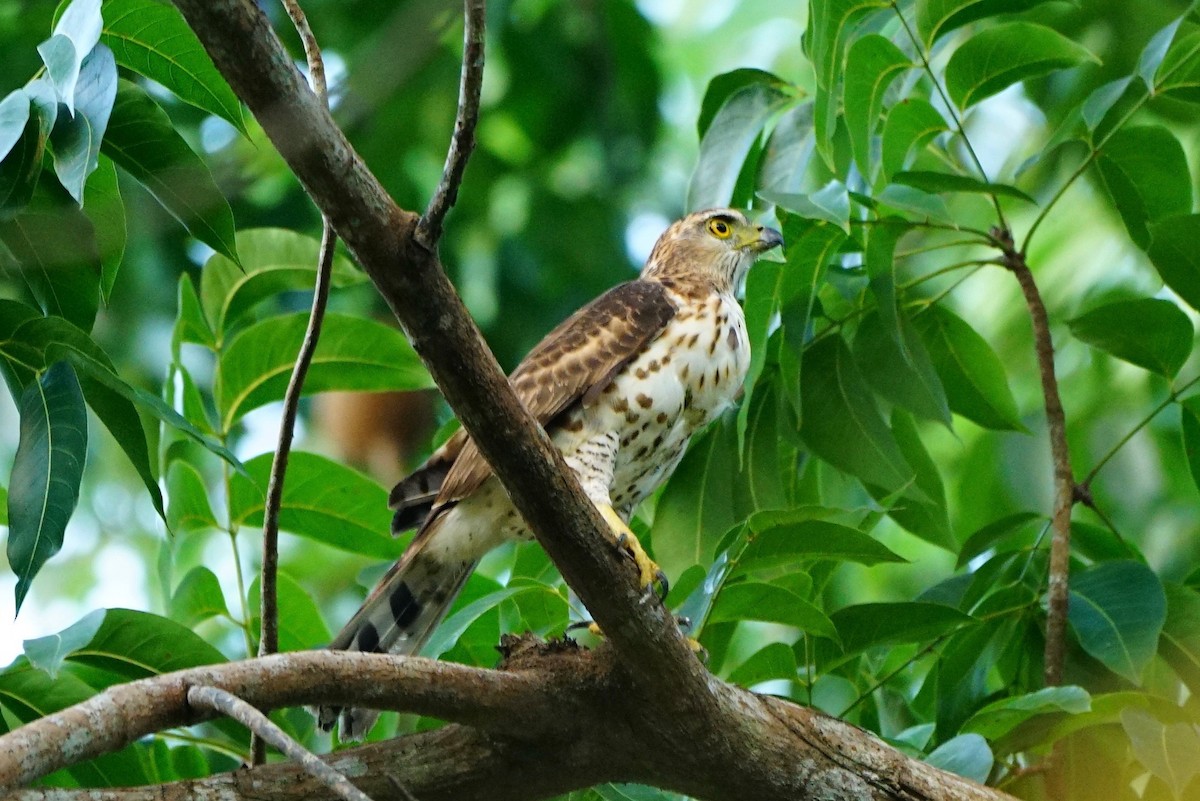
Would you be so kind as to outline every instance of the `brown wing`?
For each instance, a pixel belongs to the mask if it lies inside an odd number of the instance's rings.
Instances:
[[[459,429],[419,467],[393,487],[389,497],[389,508],[395,511],[391,530],[394,536],[408,529],[420,526],[428,515],[452,466],[468,440],[466,431]]]
[[[614,379],[618,372],[662,331],[675,314],[676,308],[662,285],[653,281],[635,280],[615,287],[578,311],[548,334],[526,357],[509,377],[518,397],[539,423],[547,427],[558,417],[579,402],[589,403]],[[490,475],[491,469],[470,439],[465,439],[441,485],[433,507],[454,502],[470,494]]]

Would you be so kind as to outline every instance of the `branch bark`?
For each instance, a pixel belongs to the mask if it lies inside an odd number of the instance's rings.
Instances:
[[[857,727],[776,698],[762,696],[713,680],[713,688],[729,717],[718,737],[753,745],[752,762],[731,765],[680,736],[673,721],[663,718],[659,696],[648,696],[613,647],[584,651],[567,641],[544,643],[529,637],[505,637],[503,664],[491,671],[420,658],[337,652],[295,653],[189,670],[115,687],[75,707],[43,718],[0,738],[0,791],[28,782],[60,766],[115,749],[162,728],[192,724],[212,716],[188,704],[189,691],[200,685],[224,689],[261,708],[303,703],[360,703],[442,717],[463,724],[331,754],[323,759],[376,800],[491,799],[539,798],[607,781],[639,782],[709,799],[788,799],[1001,801],[1010,797],[908,758]],[[334,799],[332,791],[295,764],[272,764],[234,773],[155,787],[108,790],[25,790],[6,797],[13,800],[132,801],[182,798],[292,801],[299,798]]]
[[[439,386],[543,546],[606,633],[607,644],[593,653],[564,648],[512,653],[501,670],[487,671],[414,659],[337,653],[283,655],[127,684],[0,738],[0,786],[25,783],[53,768],[117,748],[150,731],[196,722],[185,701],[188,685],[216,685],[265,708],[301,703],[328,703],[404,709],[461,723],[433,733],[338,753],[329,760],[375,798],[400,798],[402,786],[421,798],[536,798],[605,781],[638,781],[708,799],[926,799],[999,800],[1008,796],[911,759],[854,726],[779,699],[756,695],[716,679],[696,659],[667,610],[637,587],[632,571],[609,541],[603,522],[540,427],[525,412],[444,274],[435,253],[415,240],[418,216],[395,206],[309,89],[252,0],[174,0],[206,49],[395,312]],[[228,775],[145,790],[86,792],[89,798],[322,798],[329,794],[290,766],[270,765]],[[17,798],[81,798],[70,791],[26,791]]]

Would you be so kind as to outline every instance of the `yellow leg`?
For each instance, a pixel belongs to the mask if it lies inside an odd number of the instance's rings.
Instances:
[[[604,504],[597,507],[613,533],[618,545],[632,557],[639,571],[639,584],[643,589],[652,587],[657,583],[661,583],[665,597],[668,584],[665,575],[645,552],[636,536],[610,505]]]

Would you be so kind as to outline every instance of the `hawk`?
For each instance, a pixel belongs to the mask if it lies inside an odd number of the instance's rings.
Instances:
[[[627,523],[635,507],[668,477],[680,461],[690,436],[736,399],[751,359],[744,317],[733,293],[758,255],[783,243],[780,232],[750,222],[740,210],[716,209],[694,213],[672,224],[657,241],[638,279],[614,287],[552,330],[509,376],[517,396],[546,431],[610,527],[617,542],[633,556],[643,587],[666,579],[641,548]],[[401,654],[416,653],[437,626],[480,558],[503,541],[533,537],[467,433],[459,431],[392,490],[393,533],[419,527],[410,545],[331,644],[332,649]],[[379,714],[372,710],[325,706],[318,711],[320,727],[330,731],[340,714],[342,739],[363,738]]]

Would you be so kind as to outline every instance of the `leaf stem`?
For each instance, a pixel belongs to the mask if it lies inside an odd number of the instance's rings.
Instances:
[[[1178,400],[1181,394],[1200,382],[1200,374],[1181,385],[1173,389],[1166,398],[1128,432],[1101,458],[1087,475],[1079,484],[1084,488],[1090,488],[1091,483],[1103,468],[1136,434],[1150,423],[1159,413]]]
[[[891,5],[921,60],[923,68],[945,106],[957,131],[967,150],[975,167],[984,182],[989,182],[990,179],[965,131],[960,117],[933,70],[923,44],[916,35],[900,8],[897,0],[892,0]],[[987,192],[997,214],[998,225],[1002,228],[1007,228],[1007,226],[998,195],[994,192]]]

